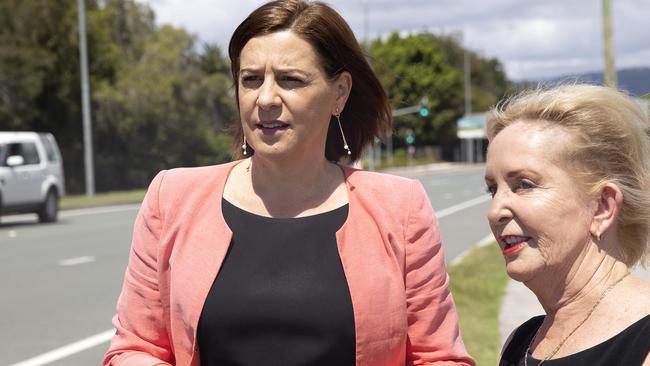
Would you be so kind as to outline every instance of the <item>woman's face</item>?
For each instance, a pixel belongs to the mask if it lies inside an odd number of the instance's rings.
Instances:
[[[316,53],[311,45],[291,31],[283,31],[253,38],[246,43],[240,55],[240,65],[238,85],[240,116],[244,133],[249,144],[258,155],[285,159],[289,157],[324,157],[325,144],[330,118],[336,112],[336,108],[342,109],[349,90],[349,74],[343,75],[334,81],[329,80],[322,69]]]
[[[489,224],[505,259],[507,273],[515,280],[527,282],[536,278],[544,280],[556,275],[563,276],[570,272],[572,266],[583,260],[590,237],[590,226],[595,208],[561,162],[563,148],[571,144],[572,138],[568,132],[558,127],[543,127],[526,122],[517,122],[502,130],[489,144],[485,178],[488,189],[493,196],[488,215]]]

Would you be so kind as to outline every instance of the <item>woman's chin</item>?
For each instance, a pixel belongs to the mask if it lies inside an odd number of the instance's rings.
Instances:
[[[516,281],[521,282],[526,282],[530,279],[532,274],[530,265],[526,265],[520,261],[518,263],[516,261],[506,263],[506,272],[510,278]]]

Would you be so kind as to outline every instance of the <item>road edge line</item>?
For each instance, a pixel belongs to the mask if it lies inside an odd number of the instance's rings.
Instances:
[[[109,341],[115,333],[115,329],[111,329],[100,333],[58,348],[21,362],[10,365],[11,366],[40,366],[48,364],[81,352]]]
[[[460,254],[455,258],[451,261],[449,266],[452,267],[460,263],[472,250],[489,245],[495,241],[496,241],[492,233],[490,233],[473,245]]]

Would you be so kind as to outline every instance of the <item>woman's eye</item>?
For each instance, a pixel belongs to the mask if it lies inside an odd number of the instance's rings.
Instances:
[[[486,192],[492,197],[494,197],[496,193],[496,186],[486,186]]]
[[[298,87],[304,85],[304,81],[301,79],[296,77],[290,76],[284,76],[280,78],[280,83],[285,87],[293,88]]]
[[[519,189],[528,190],[534,188],[535,186],[532,182],[526,179],[523,179],[519,181],[518,186],[517,188]]]
[[[241,80],[241,82],[244,87],[251,88],[255,87],[261,84],[262,82],[262,78],[258,76],[253,75],[249,75],[247,76],[243,76]]]

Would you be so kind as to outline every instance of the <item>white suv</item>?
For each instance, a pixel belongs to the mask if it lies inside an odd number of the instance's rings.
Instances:
[[[53,222],[57,220],[59,205],[59,199],[65,195],[65,189],[62,160],[58,146],[53,136],[48,133],[24,132],[0,132],[0,214],[21,213],[32,212],[37,213],[41,222]]]

